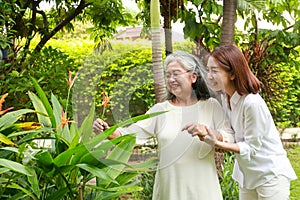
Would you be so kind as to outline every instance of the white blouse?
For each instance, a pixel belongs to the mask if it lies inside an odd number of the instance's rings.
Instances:
[[[214,152],[212,147],[204,142],[200,141],[198,137],[193,137],[185,131],[183,133],[181,130],[186,123],[195,122],[202,123],[221,132],[226,141],[233,142],[234,138],[233,133],[225,114],[221,106],[216,99],[211,98],[205,101],[198,101],[195,105],[181,107],[173,105],[167,101],[155,105],[147,112],[149,113],[168,110],[168,112],[152,118],[140,121],[127,128],[119,129],[122,134],[127,134],[132,133],[136,134],[138,143],[143,143],[152,135],[157,136],[158,144],[159,161],[157,169],[153,191],[153,200],[180,200],[184,199],[195,200],[205,200],[209,199],[218,200],[222,200],[222,195],[217,175],[214,157]]]
[[[296,179],[297,177],[287,157],[287,154],[283,147],[280,137],[268,108],[265,102],[259,94],[239,95],[236,91],[230,99],[231,110],[228,106],[227,98],[222,98],[223,104],[229,117],[232,127],[235,133],[235,139],[240,149],[240,154],[236,154],[236,160],[233,173],[233,178],[243,187],[249,189],[253,189],[265,183],[279,175],[284,175],[290,180]]]

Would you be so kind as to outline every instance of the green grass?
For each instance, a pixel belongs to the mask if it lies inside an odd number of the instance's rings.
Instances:
[[[291,148],[287,149],[288,155],[288,156],[293,167],[295,171],[297,176],[299,178],[291,182],[291,189],[290,200],[294,200],[299,199],[300,195],[300,155],[300,147],[298,146],[299,147]]]

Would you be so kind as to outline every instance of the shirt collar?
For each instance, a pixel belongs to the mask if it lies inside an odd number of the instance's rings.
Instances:
[[[236,90],[230,99],[230,105],[232,106],[234,106],[239,103],[237,102],[242,98],[241,94],[240,96]]]

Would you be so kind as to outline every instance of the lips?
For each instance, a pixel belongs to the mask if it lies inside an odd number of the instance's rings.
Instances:
[[[210,81],[209,83],[212,87],[216,87],[218,84],[218,82],[214,81]]]

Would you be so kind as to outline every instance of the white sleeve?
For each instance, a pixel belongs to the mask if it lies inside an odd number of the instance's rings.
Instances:
[[[136,136],[136,143],[139,144],[145,144],[148,140],[149,139],[154,136],[157,132],[158,127],[157,126],[157,117],[159,116],[155,116],[144,120],[139,121],[127,127],[118,128],[122,135],[131,134],[135,134]],[[162,111],[161,107],[156,104],[145,113],[149,114],[150,113]]]
[[[263,106],[262,106],[258,104],[253,103],[246,105],[243,114],[244,118],[244,141],[236,143],[239,145],[240,151],[240,155],[246,160],[250,160],[252,155],[255,155],[257,151],[261,148],[262,144],[262,140],[264,136],[266,128],[265,129],[267,119],[268,117],[265,111],[264,110]]]
[[[225,112],[220,104],[216,99],[214,102],[213,111],[213,115],[214,129],[216,129],[222,135],[223,139],[224,142],[228,142],[233,143],[234,141],[234,132],[231,127],[230,123]]]

